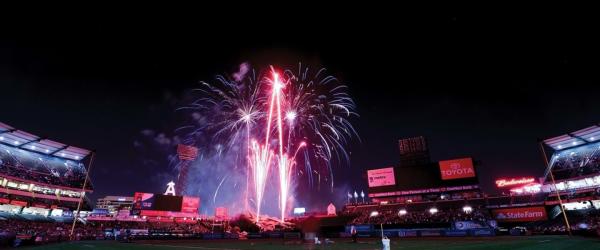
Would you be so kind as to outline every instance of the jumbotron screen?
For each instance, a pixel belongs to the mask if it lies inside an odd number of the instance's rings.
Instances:
[[[175,196],[158,194],[146,193],[142,193],[136,192],[134,196],[134,210],[144,210],[165,211],[174,212],[195,213],[198,211],[199,205],[199,198],[195,197],[181,196]]]

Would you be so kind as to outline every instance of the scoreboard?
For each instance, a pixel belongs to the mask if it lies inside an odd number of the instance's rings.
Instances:
[[[136,192],[134,198],[133,210],[139,211],[150,210],[155,211],[174,212],[193,213],[197,213],[199,208],[200,202],[198,197],[180,196],[175,196],[159,194],[146,193]]]

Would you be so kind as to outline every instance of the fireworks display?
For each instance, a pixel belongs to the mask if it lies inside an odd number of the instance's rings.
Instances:
[[[225,195],[237,195],[237,198],[222,199],[225,204],[213,204],[217,206],[227,206],[227,200],[244,200],[244,211],[248,212],[252,209],[258,221],[262,206],[276,204],[283,222],[292,201],[294,185],[305,178],[310,188],[316,183],[313,176],[318,175],[318,182],[328,182],[333,188],[333,174],[332,167],[333,163],[346,164],[349,159],[345,149],[350,139],[358,136],[348,119],[353,116],[357,116],[354,103],[346,91],[346,86],[339,83],[334,77],[326,75],[324,68],[311,75],[310,70],[299,65],[297,70],[283,70],[281,74],[272,67],[258,75],[244,63],[233,77],[217,76],[217,84],[201,83],[201,88],[196,90],[201,96],[179,109],[189,114],[193,118],[191,123],[178,129],[185,136],[184,143],[198,146],[202,155],[197,168],[190,173],[199,172],[202,177],[210,176],[214,172],[213,178],[220,180],[215,188],[205,183],[191,183],[188,189],[193,193],[200,189],[201,199],[206,189],[212,190],[213,203],[221,200],[218,193],[225,179],[229,188]],[[264,188],[273,184],[279,184],[277,190]],[[203,178],[196,178],[196,182],[203,182]],[[321,181],[320,174],[328,176]],[[275,197],[279,202],[271,201]]]

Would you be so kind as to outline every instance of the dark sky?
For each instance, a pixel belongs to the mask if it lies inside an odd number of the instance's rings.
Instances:
[[[555,15],[533,17],[508,14],[465,16],[450,12],[417,12],[381,6],[343,9],[314,7],[297,11],[289,10],[272,13],[256,11],[232,12],[222,9],[202,8],[184,11],[133,11],[68,14],[28,12],[2,24],[0,41],[0,121],[26,131],[70,144],[96,150],[98,154],[92,174],[96,197],[109,194],[130,195],[135,191],[162,191],[162,184],[151,180],[158,169],[145,169],[132,144],[142,129],[161,129],[175,126],[172,116],[173,102],[201,80],[212,80],[215,74],[231,72],[243,61],[255,65],[295,65],[299,60],[309,65],[323,66],[347,84],[358,106],[359,119],[354,122],[363,142],[352,147],[351,171],[337,169],[338,182],[362,188],[366,183],[361,177],[364,170],[398,163],[398,138],[422,135],[427,136],[434,161],[470,155],[481,161],[480,182],[489,190],[497,176],[539,176],[544,169],[536,140],[576,130],[600,122],[599,74],[600,58],[595,34],[583,26],[596,22],[590,18]]]

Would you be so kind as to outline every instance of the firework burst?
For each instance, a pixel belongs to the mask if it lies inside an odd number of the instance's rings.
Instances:
[[[358,136],[350,121],[351,117],[356,116],[354,103],[346,91],[346,86],[339,83],[335,77],[327,75],[325,68],[313,72],[300,64],[297,70],[284,70],[280,75],[272,68],[265,75],[257,74],[246,65],[244,73],[237,73],[231,78],[217,75],[215,83],[201,82],[200,88],[193,90],[201,96],[178,110],[190,112],[192,119],[192,123],[176,130],[185,133],[183,142],[197,146],[207,157],[218,159],[223,155],[235,159],[230,165],[231,170],[222,176],[211,197],[216,204],[218,191],[223,186],[238,186],[240,178],[234,176],[239,175],[245,177],[246,191],[224,193],[244,193],[246,202],[245,207],[248,211],[248,201],[253,200],[258,219],[265,194],[265,189],[271,167],[276,167],[279,185],[279,207],[283,221],[288,199],[292,192],[291,188],[296,181],[293,173],[306,177],[310,187],[314,184],[314,176],[318,174],[318,182],[321,183],[321,173],[329,177],[324,179],[333,186],[333,177],[332,164],[347,164],[349,158],[346,147],[350,139]],[[258,142],[253,138],[258,135],[264,135],[264,144]],[[303,160],[298,162],[295,159],[299,153]],[[202,168],[201,171],[216,171],[209,168]],[[237,166],[246,166],[243,171]],[[237,181],[231,184],[223,183]]]
[[[313,73],[310,69],[299,64],[298,70],[285,70],[283,77],[286,87],[284,108],[286,112],[285,117],[286,123],[289,128],[287,142],[304,141],[310,145],[304,152],[304,172],[310,185],[314,183],[313,174],[319,175],[323,173],[329,174],[329,183],[333,188],[333,180],[332,161],[336,161],[341,164],[348,164],[349,156],[346,150],[347,145],[350,139],[358,136],[350,121],[351,117],[358,116],[355,110],[355,103],[346,91],[348,86],[342,84],[334,77],[326,74],[326,69],[322,68]],[[288,149],[294,145],[287,144]]]

